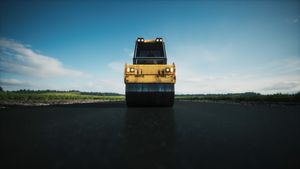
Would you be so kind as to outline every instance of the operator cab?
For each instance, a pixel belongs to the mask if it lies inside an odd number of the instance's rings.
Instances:
[[[164,43],[162,38],[157,38],[154,40],[144,40],[144,38],[137,38],[136,42],[134,55],[133,60],[133,64],[167,64],[166,52],[165,51]]]

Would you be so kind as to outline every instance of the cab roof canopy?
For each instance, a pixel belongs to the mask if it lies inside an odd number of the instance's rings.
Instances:
[[[165,51],[164,43],[162,39],[163,38],[157,38],[153,40],[144,40],[144,38],[137,38],[134,55],[133,60],[133,64],[167,64],[166,52]]]

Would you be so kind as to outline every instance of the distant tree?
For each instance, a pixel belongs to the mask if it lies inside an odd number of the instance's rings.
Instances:
[[[248,96],[257,96],[262,95],[260,93],[250,92],[246,92],[241,95]]]
[[[4,91],[2,87],[0,85],[0,92],[3,92]]]

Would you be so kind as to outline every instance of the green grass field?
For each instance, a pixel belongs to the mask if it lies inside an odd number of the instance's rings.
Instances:
[[[294,94],[281,94],[263,95],[255,93],[241,93],[239,94],[220,94],[200,95],[178,95],[176,96],[176,100],[180,100],[203,101],[223,101],[242,102],[281,102],[296,103],[300,103],[300,93]]]
[[[104,95],[79,92],[0,92],[0,101],[1,103],[6,102],[40,102],[44,103],[56,101],[56,102],[63,101],[76,101],[74,100],[81,101],[85,101],[89,100],[90,102],[91,100],[98,101],[96,100],[103,101],[120,101],[124,100],[125,97],[122,95],[108,95],[102,94]]]
[[[76,103],[85,102],[108,101],[125,101],[125,96],[120,94],[112,93],[83,92],[75,91],[37,91],[22,90],[18,91],[0,91],[0,104],[36,103],[67,103],[78,102]],[[299,92],[296,94],[283,94],[263,95],[256,93],[252,93],[218,94],[211,94],[205,95],[201,94],[195,95],[176,95],[174,100],[183,101],[220,101],[243,102],[271,102],[275,103],[279,102],[296,103],[300,103],[300,94]]]

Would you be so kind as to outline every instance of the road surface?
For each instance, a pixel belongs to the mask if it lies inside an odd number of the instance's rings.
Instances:
[[[0,109],[1,130],[1,142],[0,146],[1,160],[1,168],[97,168],[101,169],[110,168],[149,168],[153,169],[180,168],[192,169],[209,168],[300,168],[300,105],[296,106],[261,104],[242,104],[186,102],[175,102],[174,108],[127,108],[123,102],[37,107],[12,107]]]

